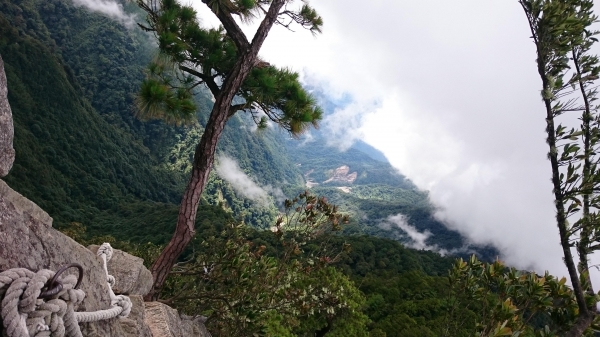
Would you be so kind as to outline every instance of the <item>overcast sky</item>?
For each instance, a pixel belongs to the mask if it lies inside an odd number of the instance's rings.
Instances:
[[[535,53],[525,16],[517,0],[397,1],[372,0],[368,2],[351,0],[311,1],[324,20],[323,34],[316,37],[299,29],[293,33],[279,27],[270,34],[261,52],[263,58],[275,65],[291,67],[302,74],[305,81],[334,97],[349,96],[352,103],[337,112],[336,123],[349,139],[360,138],[384,152],[392,164],[421,188],[429,191],[433,202],[439,207],[438,217],[476,243],[492,243],[500,249],[506,262],[514,266],[565,275],[552,202],[549,165],[546,159],[543,106],[539,96],[540,80],[536,72]],[[210,13],[203,11],[203,17],[210,17]],[[215,23],[208,18],[205,24]]]

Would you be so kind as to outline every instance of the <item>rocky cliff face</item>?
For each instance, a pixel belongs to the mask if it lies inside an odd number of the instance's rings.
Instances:
[[[8,94],[6,76],[4,70],[4,63],[0,55],[0,177],[6,176],[10,170],[14,161],[15,153],[13,146],[13,136],[14,132],[11,109],[8,102],[7,95]]]
[[[10,188],[4,181],[0,180],[0,271],[21,267],[36,271],[42,269],[58,270],[61,266],[71,263],[77,263],[83,266],[84,274],[81,288],[86,294],[84,301],[76,311],[95,311],[109,308],[111,304],[101,260],[95,253],[99,246],[90,246],[89,250],[52,227],[52,218],[35,204]],[[134,306],[128,318],[117,318],[91,323],[80,324],[83,336],[104,337],[112,336],[117,337],[184,337],[191,336],[206,337],[210,336],[199,318],[179,315],[176,310],[163,304],[154,302],[144,303],[142,298],[149,290],[152,283],[152,274],[142,265],[144,260],[115,249],[113,255],[107,266],[109,273],[115,277],[116,282],[114,288],[115,292],[128,294]]]
[[[22,267],[35,271],[42,269],[58,270],[61,266],[71,263],[78,263],[84,267],[84,274],[81,288],[86,292],[86,298],[77,311],[94,311],[109,308],[111,303],[106,282],[102,282],[105,278],[101,262],[93,253],[66,236],[51,227],[52,219],[49,215],[32,202],[10,188],[7,184],[0,180],[0,270]],[[85,336],[123,336],[124,334],[116,319],[96,323],[82,325],[82,331]]]
[[[0,271],[16,268],[25,268],[35,271],[42,269],[49,269],[55,271],[66,264],[77,263],[83,266],[84,273],[80,288],[85,292],[86,297],[76,311],[96,311],[110,308],[111,304],[108,286],[101,259],[94,252],[99,248],[92,246],[89,250],[52,227],[52,217],[34,203],[10,188],[4,181],[0,179]],[[177,311],[163,304],[154,302],[144,303],[143,297],[149,290],[153,282],[151,273],[144,267],[141,259],[114,249],[113,256],[107,266],[109,273],[115,277],[114,291],[128,294],[133,304],[129,317],[104,320],[92,323],[79,323],[83,336],[102,337],[182,337],[187,336],[210,337],[200,319],[178,315]],[[7,99],[7,87],[1,57],[0,60],[0,177],[6,176],[14,160],[12,115]],[[78,272],[69,268],[63,275]],[[0,318],[0,335],[3,335],[3,323]]]

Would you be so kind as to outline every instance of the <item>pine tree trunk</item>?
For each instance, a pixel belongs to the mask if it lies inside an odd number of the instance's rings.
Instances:
[[[286,1],[282,0],[274,0],[256,33],[250,45],[233,20],[231,16],[220,11],[218,15],[231,38],[235,41],[238,48],[244,48],[239,51],[238,59],[223,84],[217,96],[204,132],[195,151],[191,177],[186,188],[181,202],[175,231],[170,241],[151,268],[151,272],[154,277],[154,283],[151,290],[145,297],[146,301],[157,300],[161,289],[174,264],[185,248],[191,241],[195,234],[195,220],[200,199],[206,185],[213,162],[217,144],[221,134],[229,117],[232,100],[256,62],[258,53],[268,33],[275,22],[280,9]]]

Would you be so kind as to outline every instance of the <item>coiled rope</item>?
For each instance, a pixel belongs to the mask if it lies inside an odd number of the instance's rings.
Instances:
[[[61,336],[82,337],[78,323],[99,321],[119,317],[127,317],[130,313],[132,304],[129,298],[123,295],[115,295],[112,289],[115,283],[114,277],[108,274],[106,263],[112,256],[112,247],[107,242],[100,246],[97,253],[102,259],[111,301],[111,308],[93,312],[75,312],[74,307],[83,301],[85,294],[82,290],[78,289],[83,273],[82,267],[76,264],[70,264],[61,268],[56,272],[45,269],[35,272],[22,268],[14,268],[0,273],[0,316],[8,337],[38,337]],[[75,267],[79,270],[79,278],[69,275],[58,280],[59,275],[67,269]]]

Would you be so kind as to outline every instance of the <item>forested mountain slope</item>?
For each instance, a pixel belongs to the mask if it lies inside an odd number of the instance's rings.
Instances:
[[[6,179],[12,186],[50,212],[59,228],[73,222],[83,223],[91,235],[108,234],[163,244],[170,236],[179,200],[190,169],[191,158],[212,102],[210,95],[200,91],[197,95],[199,127],[172,127],[158,121],[139,121],[134,116],[133,102],[146,65],[153,56],[152,38],[133,25],[127,27],[111,19],[75,6],[68,0],[0,0],[0,51],[5,61],[9,84],[9,97],[15,120],[15,145],[17,156],[15,167]],[[313,142],[293,139],[280,130],[271,128],[257,133],[251,121],[243,115],[230,119],[218,147],[218,153],[234,159],[242,172],[259,185],[281,188],[288,198],[309,187],[314,194],[324,195],[353,216],[347,234],[368,234],[397,239],[414,248],[467,253],[473,251],[459,234],[449,230],[432,216],[434,210],[425,192],[419,190],[389,164],[380,152],[361,142],[344,152],[328,146],[319,132],[313,131]],[[211,205],[224,209],[234,217],[259,228],[270,227],[277,213],[276,196],[271,196],[270,205],[260,204],[246,197],[214,172],[204,195],[204,207]],[[139,21],[144,20],[132,3],[122,2],[126,11]],[[334,108],[324,95],[316,93],[326,111]],[[398,222],[421,234],[418,242]],[[495,251],[476,248],[492,257]]]
[[[94,234],[109,234],[139,237],[139,233],[154,233],[153,241],[161,243],[169,236],[174,219],[162,216],[140,220],[139,214],[155,214],[156,207],[176,208],[182,193],[194,148],[201,134],[202,127],[172,127],[156,121],[141,122],[134,118],[132,105],[145,66],[153,55],[151,40],[135,27],[127,28],[108,18],[74,6],[70,1],[61,0],[41,1],[36,0],[14,1],[1,0],[0,5],[0,51],[5,61],[9,85],[9,98],[13,111],[15,126],[15,145],[17,156],[15,166],[6,180],[17,190],[33,200],[52,214],[58,228],[72,222],[81,222]],[[260,172],[259,181],[265,183],[283,181],[294,183],[301,181],[300,173],[284,154],[285,149],[268,134],[256,135],[237,117],[230,122],[222,138],[219,151],[237,159],[239,166],[249,172]],[[275,206],[257,210],[251,200],[237,196],[230,186],[213,174],[207,197],[208,201],[219,202],[247,222],[266,225],[275,215]],[[196,98],[200,107],[199,120],[201,124],[212,101],[201,93]]]
[[[159,169],[146,148],[131,134],[107,122],[98,115],[81,93],[69,68],[40,41],[18,33],[6,19],[0,17],[1,41],[0,50],[5,61],[9,86],[9,100],[12,108],[15,125],[15,147],[18,152],[14,168],[6,180],[57,216],[69,217],[69,205],[88,205],[99,209],[112,207],[122,198],[152,199],[165,202],[177,202],[178,177]]]

